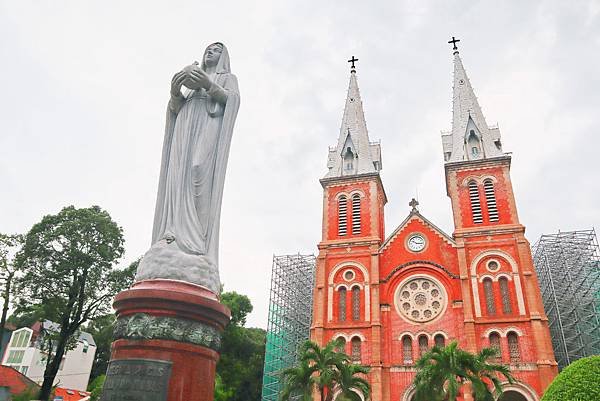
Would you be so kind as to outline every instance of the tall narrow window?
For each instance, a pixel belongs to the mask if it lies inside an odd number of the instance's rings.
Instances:
[[[481,206],[478,188],[476,181],[470,181],[468,185],[472,212],[473,219],[473,223],[478,224],[483,222]]]
[[[493,348],[497,349],[497,356],[493,359],[497,362],[501,360],[501,354],[500,335],[495,332],[491,332],[489,336],[489,344],[491,348]]]
[[[445,347],[445,337],[442,335],[440,334],[436,334],[434,338],[434,342],[437,347]]]
[[[346,348],[346,341],[344,337],[339,337],[336,339],[338,343],[338,347],[337,348],[338,352],[344,352],[345,354]]]
[[[357,285],[352,288],[352,320],[356,321],[360,320],[360,289]]]
[[[493,284],[491,278],[487,278],[483,280],[483,285],[484,293],[486,304],[488,314],[492,315],[496,313],[495,302],[493,291]]]
[[[508,281],[506,277],[500,277],[499,279],[499,283],[502,302],[503,311],[506,315],[512,313],[512,309],[509,290]]]
[[[359,193],[352,196],[352,234],[356,235],[361,233],[361,202]]]
[[[418,337],[419,355],[419,356],[423,356],[428,350],[428,340],[427,336],[423,335],[422,335]]]
[[[343,236],[347,234],[347,200],[346,196],[341,196],[338,201],[338,235]]]
[[[510,362],[513,363],[520,362],[520,353],[518,335],[514,332],[510,332],[507,334],[508,348],[509,348]]]
[[[351,356],[353,361],[361,361],[361,341],[359,337],[353,337],[351,340],[352,355]]]
[[[339,320],[340,321],[346,321],[346,298],[347,292],[345,287],[341,287],[338,292],[339,292],[338,314]]]
[[[409,335],[405,335],[402,340],[402,352],[403,360],[405,364],[410,364],[413,362],[412,353],[412,339]]]
[[[486,201],[488,212],[488,217],[490,222],[496,222],[499,220],[499,216],[498,211],[495,194],[493,183],[491,179],[486,179],[484,182],[484,189]]]

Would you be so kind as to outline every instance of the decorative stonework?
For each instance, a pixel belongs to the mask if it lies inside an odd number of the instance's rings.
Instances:
[[[120,339],[147,340],[152,340],[157,339],[179,341],[203,346],[218,351],[221,344],[221,334],[216,328],[202,323],[185,319],[167,316],[154,316],[142,313],[138,313],[133,315],[119,317],[115,324],[113,336],[115,340]]]
[[[436,282],[426,277],[418,277],[409,280],[399,288],[396,294],[396,305],[398,310],[402,316],[410,321],[420,323],[428,322],[440,315],[445,308],[447,301],[444,289]]]

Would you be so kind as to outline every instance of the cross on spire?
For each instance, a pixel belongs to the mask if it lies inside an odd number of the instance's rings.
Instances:
[[[461,41],[459,39],[455,39],[454,35],[452,38],[452,40],[448,41],[448,43],[453,45],[454,54],[458,53],[458,49],[456,43]]]
[[[416,212],[418,211],[417,207],[419,204],[419,203],[415,198],[411,198],[413,199],[409,202],[409,206],[413,207],[412,208],[412,212]]]
[[[352,63],[351,66],[351,72],[356,72],[355,66],[355,62],[359,60],[360,59],[355,58],[355,56],[351,56],[353,57],[347,62]]]

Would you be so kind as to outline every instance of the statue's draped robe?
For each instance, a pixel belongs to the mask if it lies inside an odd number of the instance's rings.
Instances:
[[[155,278],[177,279],[205,286],[215,292],[219,290],[218,263],[219,223],[225,173],[233,128],[239,106],[240,97],[236,77],[230,73],[228,51],[224,46],[213,79],[214,84],[208,91],[203,89],[191,91],[184,97],[171,100],[168,106],[158,193],[156,206],[151,250],[145,255],[138,269],[137,280]],[[154,262],[159,262],[170,266],[163,269]],[[180,266],[172,266],[181,259]],[[198,273],[198,269],[207,271]]]

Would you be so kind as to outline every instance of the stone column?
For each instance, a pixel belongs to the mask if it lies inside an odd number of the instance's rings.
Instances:
[[[117,314],[111,357],[102,394],[101,401],[139,400],[148,401],[213,401],[215,370],[219,355],[221,334],[230,317],[230,311],[219,302],[214,293],[200,286],[180,281],[155,279],[137,282],[130,288],[117,295],[113,305]]]

